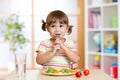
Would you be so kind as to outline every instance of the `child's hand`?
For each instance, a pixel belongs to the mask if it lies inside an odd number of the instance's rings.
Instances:
[[[60,49],[60,45],[59,44],[55,44],[53,48],[55,49],[53,50],[57,50]]]
[[[59,48],[60,50],[60,46],[59,41],[61,40],[57,39],[56,39],[54,43],[53,52],[56,53]]]
[[[55,53],[56,55],[57,50],[61,49],[60,48],[60,45],[59,44],[55,44],[53,48],[53,53]]]
[[[59,49],[64,49],[64,47],[65,47],[63,43],[65,42],[63,42],[59,39],[56,39],[55,41],[55,45],[59,45]]]
[[[61,40],[60,39],[56,39],[54,43],[53,51],[56,53],[58,49],[64,49],[65,47],[65,46]]]

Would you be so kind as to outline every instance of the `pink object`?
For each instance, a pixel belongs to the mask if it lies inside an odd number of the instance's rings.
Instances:
[[[100,66],[97,66],[93,65],[92,68],[95,69],[100,69]]]
[[[93,21],[93,12],[91,10],[89,13],[89,28],[94,28]]]

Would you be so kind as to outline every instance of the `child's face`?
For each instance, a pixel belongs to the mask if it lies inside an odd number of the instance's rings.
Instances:
[[[58,19],[56,22],[47,27],[47,29],[53,39],[56,35],[57,34],[61,35],[60,36],[59,38],[63,38],[65,34],[68,30],[67,24],[61,24]]]

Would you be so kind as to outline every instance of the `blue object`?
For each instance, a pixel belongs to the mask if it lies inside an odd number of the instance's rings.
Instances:
[[[117,52],[117,50],[115,49],[111,49],[105,48],[104,51],[106,53],[112,53],[116,54]]]
[[[115,62],[111,64],[113,65],[111,66],[117,66],[119,65]]]
[[[118,0],[112,0],[112,2],[118,2]]]
[[[109,46],[105,48],[108,49],[113,50],[114,48],[114,46]]]
[[[96,46],[100,47],[101,45],[101,34],[98,32],[99,33],[95,33],[93,36],[93,41]]]

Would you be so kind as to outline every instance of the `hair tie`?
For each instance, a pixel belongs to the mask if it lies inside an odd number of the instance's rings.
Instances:
[[[42,30],[45,31],[46,31],[46,23],[43,19],[42,22],[43,23],[42,26]]]
[[[47,24],[46,23],[43,19],[42,22],[43,24]]]

